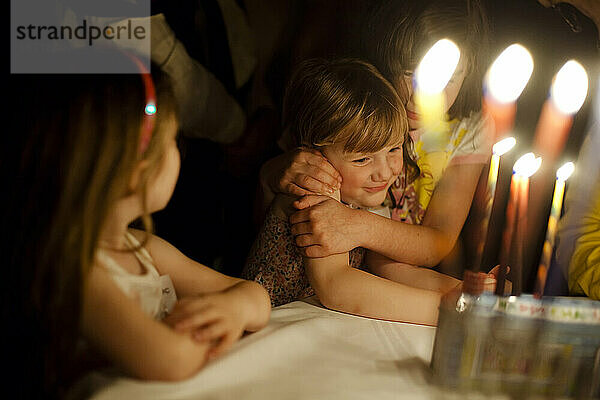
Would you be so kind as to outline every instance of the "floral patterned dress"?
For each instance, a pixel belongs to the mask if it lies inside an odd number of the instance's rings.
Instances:
[[[294,242],[289,222],[277,216],[269,211],[262,228],[250,252],[242,273],[244,279],[253,280],[265,287],[270,296],[272,305],[276,306],[307,297],[314,294],[306,275],[303,257]],[[362,265],[365,252],[363,248],[357,248],[349,252],[350,266],[356,268]]]

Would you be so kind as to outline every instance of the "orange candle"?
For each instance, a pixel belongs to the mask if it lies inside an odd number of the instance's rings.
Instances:
[[[508,204],[506,210],[505,227],[503,233],[500,254],[500,265],[496,290],[496,295],[503,295],[509,259],[508,259],[510,252],[513,239],[515,222],[519,196],[520,176],[513,172],[510,188]]]
[[[520,294],[521,287],[523,258],[523,243],[526,230],[529,187],[529,177],[535,173],[539,168],[541,164],[541,158],[536,158],[533,153],[527,153],[517,160],[513,168],[509,198],[506,215],[505,228],[503,233],[500,257],[500,268],[497,285],[496,294],[501,295],[504,293],[505,280],[509,263],[512,261],[513,293]]]
[[[581,107],[587,95],[588,85],[588,78],[585,70],[577,61],[569,60],[557,73],[553,81],[549,98],[544,105],[536,129],[534,140],[534,148],[536,152],[542,155],[547,162],[551,165],[563,148],[573,121],[573,116]]]

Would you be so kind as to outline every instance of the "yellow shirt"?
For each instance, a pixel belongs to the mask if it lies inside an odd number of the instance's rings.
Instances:
[[[573,253],[569,266],[569,289],[571,294],[580,295],[585,295],[596,300],[600,300],[600,191],[596,191],[596,200],[592,207],[584,216],[580,225],[581,232],[575,243],[575,247]]]
[[[392,187],[392,194],[396,201],[397,206],[392,209],[392,219],[412,224],[421,224],[426,210],[437,185],[447,168],[452,165],[485,163],[489,159],[491,147],[485,131],[485,122],[479,113],[473,113],[469,117],[461,119],[454,119],[448,122],[448,131],[434,140],[429,139],[418,131],[410,133],[414,144],[414,156],[422,174],[412,183],[405,185],[402,175]]]

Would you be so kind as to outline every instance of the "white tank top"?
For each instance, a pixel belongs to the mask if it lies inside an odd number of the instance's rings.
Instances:
[[[97,257],[102,264],[106,268],[117,285],[127,296],[137,301],[144,312],[152,317],[156,319],[162,319],[171,312],[177,300],[176,293],[169,275],[160,275],[154,264],[152,258],[146,249],[142,247],[134,251],[135,256],[145,269],[145,273],[138,275],[130,273],[123,268],[103,250],[99,249],[97,253]],[[134,249],[139,247],[140,243],[131,233],[127,232],[126,237],[127,244],[130,249]]]

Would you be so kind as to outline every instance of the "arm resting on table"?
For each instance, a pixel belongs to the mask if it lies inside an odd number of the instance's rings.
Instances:
[[[416,288],[387,280],[358,269],[351,268],[348,264],[348,253],[321,258],[305,259],[306,270],[310,283],[324,306],[334,310],[367,317],[389,320],[430,325],[437,325],[438,308],[442,294],[435,291]]]
[[[403,263],[400,263],[374,252],[367,251],[366,262],[370,272],[380,277],[384,278],[416,288],[434,291],[442,293],[446,293],[454,288],[461,283],[461,281],[448,275],[426,268]]]
[[[81,325],[84,337],[101,353],[127,373],[137,378],[148,380],[175,381],[185,379],[196,373],[205,364],[209,343],[195,342],[189,334],[179,334],[166,325],[153,319],[144,313],[136,302],[128,297],[118,288],[109,275],[102,267],[94,267],[87,278],[84,290]]]

